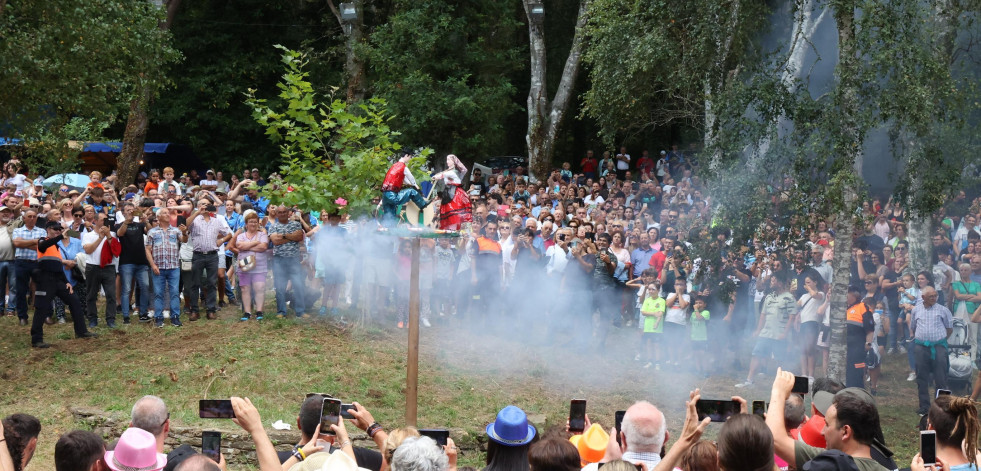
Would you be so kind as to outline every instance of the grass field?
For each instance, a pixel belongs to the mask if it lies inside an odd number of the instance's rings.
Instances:
[[[219,321],[186,322],[183,328],[154,329],[148,325],[130,325],[111,331],[99,327],[100,339],[74,340],[70,325],[47,326],[45,330],[50,350],[30,349],[28,327],[18,327],[16,317],[0,317],[0,416],[22,411],[40,417],[43,427],[38,453],[28,469],[53,469],[53,448],[59,434],[77,427],[67,407],[81,405],[127,413],[135,400],[145,394],[156,394],[167,401],[175,425],[204,425],[197,415],[198,399],[248,395],[257,406],[267,427],[278,419],[293,424],[305,392],[329,392],[348,401],[357,401],[367,406],[386,429],[404,423],[406,331],[387,326],[342,330],[326,322],[271,319],[241,323],[232,308],[225,308]],[[677,371],[655,371],[633,361],[638,333],[633,329],[612,329],[608,348],[601,353],[571,343],[563,336],[548,340],[525,327],[476,328],[455,317],[434,319],[434,327],[422,330],[419,395],[419,426],[461,428],[473,441],[501,407],[512,403],[547,418],[547,428],[564,424],[570,398],[587,398],[590,418],[611,427],[614,412],[644,398],[664,410],[672,437],[677,436],[683,416],[684,401],[691,387],[701,386],[705,398],[727,398],[738,391],[733,386],[745,370],[704,378]],[[879,407],[886,438],[901,468],[907,466],[917,446],[915,383],[906,382],[905,356],[889,356],[879,388]],[[739,391],[747,400],[768,399],[771,376],[759,378],[753,389]],[[463,456],[464,463],[478,466],[483,457],[476,452]],[[708,434],[714,437],[720,425],[712,423]]]

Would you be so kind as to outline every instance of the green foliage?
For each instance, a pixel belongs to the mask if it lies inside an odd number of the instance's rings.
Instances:
[[[165,14],[150,1],[95,0],[81,2],[70,0],[10,0],[0,18],[0,67],[4,72],[0,77],[0,121],[11,125],[10,134],[32,140],[45,135],[71,136],[80,132],[78,123],[59,130],[74,118],[79,118],[90,127],[97,123],[102,128],[128,110],[129,103],[141,85],[160,85],[164,80],[158,70],[164,65],[179,59],[180,54],[170,46],[170,34],[160,30],[158,24]]]
[[[282,108],[270,107],[265,99],[256,98],[255,90],[248,90],[246,103],[252,110],[252,116],[265,130],[266,136],[279,146],[283,162],[280,166],[280,178],[271,180],[262,191],[273,203],[290,205],[313,211],[337,210],[336,198],[344,198],[348,203],[346,210],[354,214],[363,214],[372,209],[371,198],[379,194],[379,186],[390,164],[389,160],[401,147],[395,140],[399,133],[391,129],[385,101],[376,97],[365,103],[350,105],[332,95],[322,102],[308,78],[305,54],[276,45],[283,50],[282,61],[286,68],[278,87],[280,91],[278,95],[284,104]],[[416,176],[422,176],[425,159],[432,151],[425,149],[408,164]]]
[[[594,0],[590,6],[588,29],[590,44],[583,57],[589,71],[590,87],[584,98],[583,114],[598,120],[604,139],[609,143],[622,134],[674,123],[698,126],[702,124],[707,83],[714,90],[720,88],[727,74],[752,55],[749,46],[752,37],[762,30],[766,11],[762,2],[702,0],[681,2],[668,0],[647,1],[626,0]],[[734,22],[732,16],[734,7],[738,8]]]
[[[370,87],[375,97],[385,98],[407,142],[428,142],[441,153],[452,152],[471,157],[487,155],[492,147],[500,146],[505,138],[505,125],[508,118],[520,109],[513,99],[517,91],[510,78],[527,61],[515,38],[520,36],[519,23],[515,20],[516,4],[512,2],[426,1],[397,0],[387,22],[379,26],[359,52],[368,58]]]

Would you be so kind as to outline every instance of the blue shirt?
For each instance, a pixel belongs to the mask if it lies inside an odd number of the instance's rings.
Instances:
[[[75,258],[79,253],[83,251],[83,246],[80,239],[72,237],[66,245],[64,239],[60,240],[57,245],[61,253],[63,259],[68,260],[75,260]],[[63,269],[69,282],[74,287],[79,280],[73,278],[71,269],[66,266]]]
[[[247,194],[243,196],[243,201],[250,203],[256,211],[260,218],[266,215],[266,211],[270,202],[266,198],[259,196],[255,199],[250,198]]]
[[[631,252],[631,262],[633,265],[633,274],[635,278],[641,276],[644,270],[650,268],[650,260],[655,251],[648,245],[646,249],[642,248],[637,248]]]
[[[952,327],[952,315],[949,309],[938,302],[928,308],[922,303],[918,303],[913,309],[911,315],[912,319],[910,325],[914,333],[916,340],[935,342],[947,338],[948,334],[946,330]]]

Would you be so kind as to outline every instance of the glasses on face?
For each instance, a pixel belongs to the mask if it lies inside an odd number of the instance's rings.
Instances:
[[[63,193],[68,193],[69,190],[67,189],[60,189],[59,191]]]
[[[72,217],[79,218],[83,217],[83,214],[79,213],[77,213],[72,215],[74,216]]]
[[[64,229],[59,227],[57,228],[52,228],[50,229],[56,232],[62,232],[63,230]]]
[[[905,247],[898,247],[897,246],[896,251],[906,251],[909,250]]]
[[[871,285],[874,283],[871,281],[865,281],[864,284],[867,285]]]

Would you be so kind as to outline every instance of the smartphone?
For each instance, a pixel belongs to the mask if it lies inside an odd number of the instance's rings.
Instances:
[[[805,376],[795,376],[795,382],[791,392],[799,394],[807,394],[809,391],[809,377]]]
[[[582,433],[585,429],[586,400],[582,399],[573,399],[570,404],[569,425],[569,431],[574,434]]]
[[[620,432],[621,434],[621,429],[622,421],[626,411],[625,410],[615,411],[615,429],[617,434],[616,439],[618,443],[622,446]]]
[[[345,419],[351,420],[355,420],[354,416],[350,414],[349,410],[356,410],[356,407],[352,404],[341,404],[341,417]]]
[[[321,419],[320,434],[327,435],[333,435],[335,434],[329,426],[339,424],[342,403],[339,399],[324,398],[321,415]]]
[[[234,418],[235,416],[230,400],[205,400],[203,399],[199,401],[199,418]]]
[[[763,401],[753,401],[752,406],[752,414],[757,416],[764,417],[766,410],[766,403]]]
[[[935,398],[939,398],[942,395],[950,395],[952,394],[951,390],[945,389],[937,389]]]
[[[73,238],[77,238],[81,237],[79,231],[68,229],[70,230],[65,231],[65,232],[69,237]]]
[[[728,400],[716,400],[700,399],[696,404],[696,408],[699,420],[703,420],[705,417],[709,417],[712,422],[724,422],[731,416],[739,413],[740,405],[736,401]]]
[[[210,458],[217,463],[221,460],[220,459],[221,433],[214,431],[202,431],[202,454]]]
[[[920,431],[920,455],[923,461],[924,466],[934,466],[936,463],[936,432],[933,430]]]
[[[418,429],[420,435],[429,437],[433,439],[440,447],[447,446],[447,440],[449,437],[449,430],[445,429]]]

